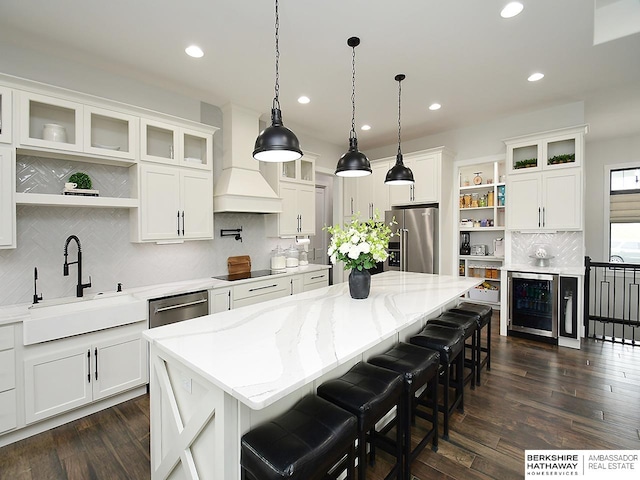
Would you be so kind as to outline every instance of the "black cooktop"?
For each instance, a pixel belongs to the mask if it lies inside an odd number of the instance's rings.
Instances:
[[[252,278],[256,278],[266,276],[279,274],[284,273],[284,271],[270,270],[257,270],[253,271],[229,275],[214,276],[211,278],[228,281],[233,281]]]

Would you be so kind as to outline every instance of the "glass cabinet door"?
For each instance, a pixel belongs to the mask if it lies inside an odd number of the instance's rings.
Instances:
[[[143,160],[161,163],[176,164],[177,160],[176,155],[178,151],[178,134],[177,127],[170,125],[142,118],[140,122],[141,124],[141,159]]]
[[[21,145],[33,146],[70,151],[83,151],[83,130],[82,126],[83,106],[80,104],[61,99],[28,92],[20,92],[20,141]]]
[[[181,129],[182,147],[182,155],[181,160],[184,166],[195,168],[210,170],[212,169],[212,136],[201,132],[185,129]]]
[[[134,160],[137,152],[138,126],[138,117],[90,106],[84,106],[84,151],[88,153]]]

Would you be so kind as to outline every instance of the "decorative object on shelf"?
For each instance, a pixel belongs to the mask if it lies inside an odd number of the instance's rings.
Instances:
[[[482,183],[482,178],[480,174],[483,172],[475,172],[474,175],[473,181],[474,185],[481,185]]]
[[[90,178],[86,173],[80,172],[76,172],[70,176],[68,182],[77,184],[75,188],[84,189],[92,189],[92,182]]]
[[[370,163],[366,155],[358,150],[357,138],[355,128],[355,47],[361,43],[359,37],[350,37],[347,41],[348,46],[352,48],[352,94],[351,98],[352,104],[352,118],[350,135],[349,140],[349,150],[341,156],[337,164],[335,173],[337,176],[350,177],[356,177],[370,175],[372,171]]]
[[[66,130],[63,126],[56,124],[50,123],[48,124],[44,124],[43,129],[43,140],[55,142],[67,143],[67,137]]]
[[[505,206],[505,186],[503,185],[499,186],[498,187],[498,206]]]
[[[272,125],[263,130],[256,139],[253,157],[257,160],[267,162],[284,162],[296,160],[302,157],[302,151],[300,148],[299,141],[295,134],[283,125],[282,116],[279,101],[279,21],[278,0],[275,0],[275,73],[275,94],[272,105],[271,116]]]
[[[575,154],[560,154],[562,155],[557,155],[552,157],[548,159],[548,164],[552,165],[564,163],[571,163],[575,162]]]
[[[388,257],[387,247],[390,239],[393,235],[390,227],[395,224],[395,220],[386,225],[377,215],[373,218],[362,221],[355,219],[341,227],[337,225],[323,228],[332,236],[328,252],[333,265],[339,261],[343,262],[345,270],[351,270],[349,284],[352,298],[362,299],[368,296],[370,283],[361,278],[361,273],[365,271],[365,277],[369,275],[368,270],[374,267],[379,262],[384,262]],[[362,296],[363,291],[357,290],[359,286],[366,287],[366,295]],[[351,277],[354,277],[353,281],[355,291],[351,289],[352,285]]]
[[[411,170],[403,164],[403,158],[401,150],[401,82],[407,77],[403,74],[397,74],[394,79],[398,82],[398,151],[396,159],[396,163],[387,173],[385,180],[385,184],[392,185],[410,185],[415,183],[413,174]]]
[[[530,258],[534,259],[534,265],[540,267],[546,267],[550,265],[550,260],[554,258],[553,253],[553,249],[551,245],[544,243],[537,243],[532,245],[532,249],[531,251]]]
[[[526,159],[518,161],[516,161],[514,165],[514,169],[518,169],[534,167],[537,166],[537,158],[534,158],[530,159]]]

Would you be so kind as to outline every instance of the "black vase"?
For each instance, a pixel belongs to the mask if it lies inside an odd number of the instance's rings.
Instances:
[[[371,279],[371,273],[367,270],[352,269],[349,278],[349,289],[351,297],[355,299],[364,299],[368,297],[370,291]]]

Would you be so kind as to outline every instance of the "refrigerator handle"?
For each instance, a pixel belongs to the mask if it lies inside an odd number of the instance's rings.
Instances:
[[[400,234],[400,271],[407,271],[408,255],[407,249],[408,243],[408,230],[403,228],[399,230]]]

